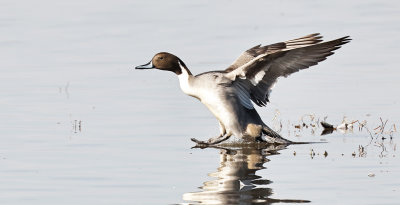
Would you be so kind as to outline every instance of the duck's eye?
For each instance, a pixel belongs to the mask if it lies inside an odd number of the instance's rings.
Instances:
[[[165,59],[163,57],[159,57],[160,61],[161,60]]]

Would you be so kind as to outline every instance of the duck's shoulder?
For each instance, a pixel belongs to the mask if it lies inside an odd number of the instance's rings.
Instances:
[[[195,76],[195,78],[201,78],[216,77],[221,77],[223,76],[228,72],[224,71],[210,71],[202,73],[201,73]]]
[[[210,71],[208,72],[202,73],[195,76],[194,78],[198,83],[202,83],[207,82],[211,84],[222,84],[229,83],[232,81],[229,79],[225,77],[227,76],[225,76],[227,72],[223,71]]]

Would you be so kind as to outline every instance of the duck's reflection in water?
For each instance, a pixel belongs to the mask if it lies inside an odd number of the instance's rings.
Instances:
[[[229,148],[215,147],[214,148],[220,149],[220,165],[216,172],[208,174],[216,180],[207,181],[203,183],[202,190],[198,192],[185,193],[183,196],[183,200],[192,202],[189,204],[268,204],[284,202],[285,203],[306,203],[311,201],[304,200],[280,199],[269,198],[273,194],[272,189],[267,187],[267,185],[273,182],[256,174],[257,170],[265,169],[264,164],[270,160],[265,157],[272,155],[278,154],[278,151],[284,149],[286,146],[269,146],[265,147],[253,146],[248,146],[244,147]]]

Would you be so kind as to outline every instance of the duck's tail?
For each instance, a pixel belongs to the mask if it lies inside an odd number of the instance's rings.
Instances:
[[[263,135],[261,140],[267,143],[283,145],[298,144],[306,144],[319,143],[323,143],[321,142],[294,142],[286,139],[281,136],[276,132],[270,128],[266,125],[264,125],[263,128],[262,133],[265,135]]]
[[[264,125],[262,131],[263,135],[264,134],[262,138],[263,138],[262,140],[268,143],[275,144],[293,144],[296,142],[293,142],[282,137],[276,132],[270,128],[266,125]]]

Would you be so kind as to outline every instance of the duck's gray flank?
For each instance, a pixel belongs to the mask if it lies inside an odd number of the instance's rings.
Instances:
[[[174,55],[166,52],[162,52],[155,55],[150,63],[135,68],[140,69],[152,69],[152,68],[174,72],[178,77],[181,89],[184,93],[200,100],[214,115],[218,119],[220,127],[220,134],[216,137],[212,138],[207,141],[202,141],[195,139],[192,140],[202,145],[207,145],[219,143],[227,139],[233,135],[237,137],[242,138],[265,141],[270,143],[289,144],[293,142],[283,138],[264,123],[255,109],[252,102],[259,106],[265,106],[269,101],[269,95],[273,86],[279,77],[286,77],[291,74],[314,65],[324,60],[342,45],[347,43],[351,40],[348,36],[330,41],[322,42],[322,36],[318,33],[291,40],[277,43],[265,46],[258,45],[251,48],[242,53],[226,70],[220,71],[212,71],[193,76],[188,68],[181,59]]]

